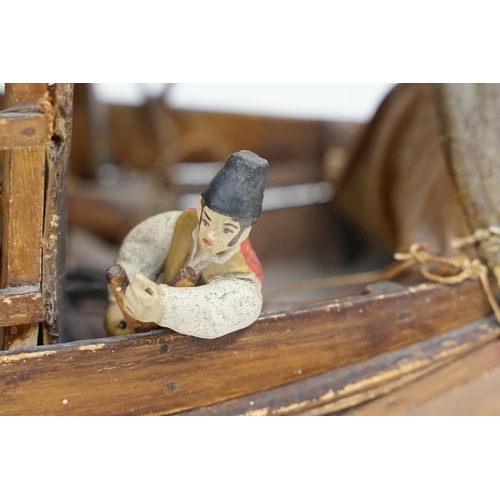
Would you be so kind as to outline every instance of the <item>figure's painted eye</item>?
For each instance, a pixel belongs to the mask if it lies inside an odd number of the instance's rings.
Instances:
[[[224,228],[223,230],[224,234],[232,234],[235,233],[231,230],[227,228]]]
[[[202,219],[203,225],[206,227],[210,227],[210,224],[204,219]]]

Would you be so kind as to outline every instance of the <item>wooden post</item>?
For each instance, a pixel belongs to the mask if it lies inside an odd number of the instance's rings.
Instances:
[[[42,239],[45,177],[45,146],[6,150],[4,161],[2,207],[3,212],[2,225],[2,260],[0,286],[4,288],[27,285],[41,287]],[[8,327],[4,331],[4,349],[15,349],[36,346],[38,342],[39,323]],[[6,84],[6,107],[11,107],[21,103],[35,103],[44,96],[47,89],[46,84]]]
[[[56,111],[52,140],[47,149],[47,174],[43,237],[42,295],[44,302],[45,320],[43,326],[43,344],[52,344],[58,341],[59,333],[62,329],[61,318],[59,314],[65,266],[66,213],[64,208],[65,204],[65,183],[71,145],[72,120],[73,116],[73,83],[57,83],[52,90],[52,101]]]

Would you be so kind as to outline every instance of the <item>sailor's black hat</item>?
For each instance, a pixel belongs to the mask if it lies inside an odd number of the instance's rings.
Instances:
[[[224,166],[214,177],[202,195],[205,205],[217,213],[237,219],[252,219],[256,221],[261,212],[264,194],[265,184],[269,165],[267,161],[251,151],[244,150],[233,154],[229,157]]]

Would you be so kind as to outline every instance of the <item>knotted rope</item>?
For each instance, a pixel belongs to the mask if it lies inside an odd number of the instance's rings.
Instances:
[[[465,256],[445,257],[432,254],[426,251],[427,244],[412,244],[408,253],[395,253],[394,258],[401,262],[411,262],[412,265],[418,265],[418,270],[426,280],[436,283],[448,285],[455,285],[463,282],[466,280],[475,280],[480,282],[499,324],[500,324],[500,308],[491,289],[489,281],[489,271],[487,266],[482,263],[478,258],[472,260]],[[485,233],[476,231],[472,236],[454,241],[457,249],[477,241],[474,237],[477,232],[479,237],[484,237]],[[431,271],[432,264],[440,264],[449,268],[453,274],[441,274]]]
[[[500,236],[500,226],[492,225],[485,229],[480,229],[476,230],[473,234],[467,237],[459,238],[455,238],[451,240],[452,247],[458,249],[468,245],[474,245],[478,243],[492,239],[492,238]]]
[[[381,280],[389,280],[414,266],[418,266],[418,270],[425,279],[431,282],[447,285],[456,285],[468,280],[475,280],[480,282],[497,320],[500,325],[500,308],[492,291],[489,281],[489,268],[478,259],[470,259],[464,255],[445,257],[426,252],[427,244],[413,244],[407,253],[395,253],[394,258],[399,262],[387,269],[351,275],[323,278],[293,285],[288,285],[274,292],[274,299],[265,301],[268,303],[276,301],[276,297],[283,293],[287,293],[358,284],[365,284]],[[500,226],[491,226],[487,229],[479,229],[469,237],[452,239],[451,243],[452,247],[457,249],[489,240],[496,237],[500,236]],[[432,270],[432,265],[440,264],[442,269],[446,267],[451,271],[445,274],[441,274]]]

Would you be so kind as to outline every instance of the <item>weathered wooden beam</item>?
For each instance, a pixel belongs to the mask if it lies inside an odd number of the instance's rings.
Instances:
[[[490,367],[489,371],[484,370],[480,376],[474,378],[472,377],[468,380],[450,390],[438,395],[424,402],[400,413],[404,415],[418,416],[422,415],[439,416],[500,416],[500,393],[498,389],[500,382],[500,368],[498,365],[494,368]],[[463,371],[470,370],[468,363],[462,366]],[[482,368],[474,365],[471,371],[478,371]],[[477,359],[470,359],[470,363],[475,363]],[[499,345],[494,346],[498,354]]]
[[[40,287],[41,281],[42,236],[45,180],[45,146],[9,150],[5,152],[3,179],[2,212],[2,260],[0,288],[28,285]],[[22,103],[35,103],[46,94],[46,84],[6,84],[6,108]],[[28,347],[38,344],[38,324],[34,323],[4,329],[4,349]]]
[[[35,348],[13,354],[0,355],[0,415],[30,414],[117,415],[171,414],[213,404],[304,379],[333,369],[359,362],[450,330],[490,313],[489,306],[477,282],[467,282],[454,287],[425,284],[408,288],[393,284],[381,283],[369,289],[366,294],[307,309],[264,317],[247,329],[213,340],[205,340],[162,331],[122,337]]]
[[[47,345],[57,343],[62,326],[59,313],[65,266],[65,236],[67,223],[65,205],[67,173],[71,143],[71,137],[73,113],[73,83],[56,83],[53,89],[53,102],[56,112],[52,139],[47,149],[46,184],[46,193],[44,209],[42,285],[42,292],[44,301],[45,319],[43,326],[43,343]]]
[[[290,384],[210,406],[179,413],[181,416],[222,415],[322,415],[334,413],[353,407],[347,414],[354,415],[367,415],[392,414],[392,406],[384,412],[384,403],[390,400],[393,392],[399,392],[404,399],[406,387],[416,380],[422,380],[425,386],[425,375],[432,372],[437,382],[441,368],[460,357],[497,338],[500,334],[500,327],[493,316],[472,322],[457,329],[376,357],[367,361],[334,370]],[[440,384],[435,383],[431,387],[427,387],[427,394]],[[497,346],[497,365],[500,357]],[[358,411],[357,406],[369,401],[362,405]]]
[[[468,342],[462,345],[470,351],[447,363],[443,366],[400,386],[387,394],[357,406],[342,411],[342,415],[364,416],[377,415],[385,416],[392,415],[411,415],[420,414],[437,415],[430,408],[435,405],[435,410],[439,409],[440,413],[445,409],[441,404],[433,405],[438,399],[443,400],[460,391],[465,387],[483,379],[499,368],[500,364],[500,343],[498,339],[481,346],[478,342]],[[490,388],[489,393],[479,394],[484,406],[488,407],[492,399],[497,399],[495,408],[490,408],[482,415],[495,414],[500,415],[498,392],[498,385]],[[470,396],[461,401],[461,408],[452,411],[449,415],[457,415],[466,406],[472,410],[470,403],[472,402]],[[481,332],[477,331],[478,337],[486,335],[487,330]],[[491,328],[495,326],[492,319]]]
[[[0,290],[0,327],[11,326],[42,321],[44,317],[41,292],[38,288],[30,286],[16,287]]]
[[[50,131],[49,122],[47,118],[43,113],[6,113],[0,114],[0,150],[6,150],[20,148],[43,146],[50,141]]]

